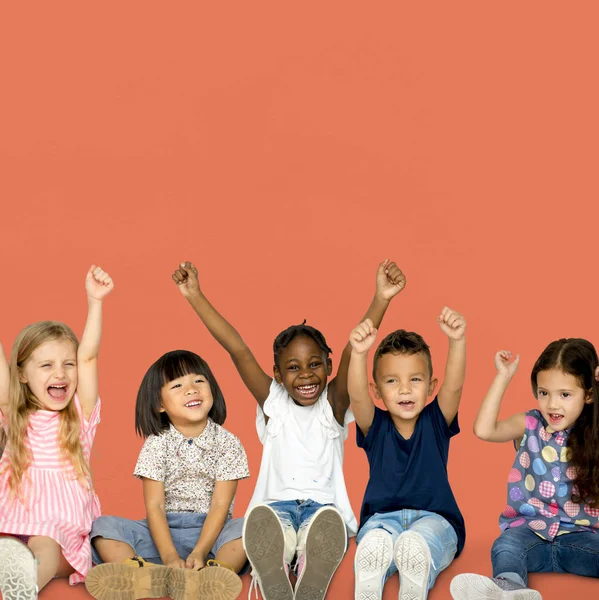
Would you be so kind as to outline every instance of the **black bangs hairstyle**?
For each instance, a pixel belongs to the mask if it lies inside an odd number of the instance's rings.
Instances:
[[[424,354],[429,364],[429,373],[431,380],[433,375],[432,360],[429,346],[419,334],[401,329],[388,334],[381,342],[375,353],[373,361],[373,378],[376,382],[376,373],[379,360],[383,355],[390,353],[403,355]]]
[[[203,375],[209,383],[213,399],[213,405],[208,415],[215,423],[222,425],[226,418],[226,404],[221,390],[207,363],[197,354],[183,350],[175,350],[165,354],[156,361],[148,370],[143,379],[138,392],[136,404],[135,424],[136,432],[143,437],[158,435],[170,426],[168,415],[164,412],[160,412],[161,404],[161,390],[164,385],[174,380],[189,374]]]
[[[594,376],[599,363],[599,359],[593,344],[582,338],[563,338],[549,344],[536,361],[531,374],[531,383],[535,397],[538,397],[537,377],[540,372],[555,369],[571,375],[577,379],[581,388],[592,397],[592,402],[584,405],[582,412],[573,426],[568,441],[568,447],[570,451],[570,462],[575,468],[576,476],[573,482],[572,502],[585,503],[594,508],[599,508],[599,383]]]
[[[273,344],[274,362],[277,367],[279,366],[278,361],[281,350],[285,348],[297,337],[307,337],[313,339],[327,357],[332,353],[332,349],[328,346],[322,333],[318,330],[310,326],[306,325],[306,319],[302,324],[291,326],[279,333],[275,339]]]

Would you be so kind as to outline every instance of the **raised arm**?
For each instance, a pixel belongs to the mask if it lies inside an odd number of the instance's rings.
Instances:
[[[8,363],[1,344],[0,345],[0,420],[3,416],[7,416],[8,402],[9,380],[10,376]]]
[[[474,425],[474,434],[482,440],[493,442],[504,442],[512,440],[521,440],[525,431],[525,413],[518,413],[504,420],[498,421],[500,406],[503,396],[518,367],[519,361],[519,355],[511,362],[512,353],[508,351],[500,351],[495,356],[495,363],[497,370],[497,374],[479,409]]]
[[[454,421],[459,407],[465,378],[466,358],[466,340],[465,336],[466,322],[463,316],[447,307],[444,307],[438,319],[439,324],[443,332],[448,336],[449,344],[444,380],[438,394],[438,403],[448,425]]]
[[[190,261],[180,264],[172,276],[180,291],[195,311],[216,341],[229,353],[245,385],[262,407],[269,394],[272,378],[265,373],[256,360],[254,356],[237,331],[210,303],[200,288],[197,269]]]
[[[390,262],[387,258],[377,267],[376,282],[376,291],[370,306],[361,321],[369,319],[375,329],[379,328],[392,298],[401,292],[407,283],[404,275],[394,262]],[[350,401],[348,390],[348,372],[352,349],[352,345],[348,342],[342,354],[336,376],[329,385],[329,392],[328,396],[337,422],[343,424]]]
[[[366,319],[351,332],[350,337],[351,355],[348,374],[348,388],[350,403],[357,425],[366,437],[374,418],[375,406],[369,393],[368,385],[367,362],[368,352],[375,342],[377,334],[377,330],[370,319]]]
[[[208,556],[216,541],[226,521],[229,509],[235,496],[238,480],[230,480],[228,481],[216,481],[209,510],[201,530],[200,536],[193,550],[186,560],[186,567],[193,569],[198,569],[204,567]]]
[[[98,376],[97,361],[101,337],[102,323],[102,305],[104,297],[113,289],[114,285],[110,276],[99,267],[92,265],[86,276],[86,288],[88,299],[88,316],[77,354],[78,383],[77,390],[83,413],[86,419],[90,417],[97,402],[98,394]]]

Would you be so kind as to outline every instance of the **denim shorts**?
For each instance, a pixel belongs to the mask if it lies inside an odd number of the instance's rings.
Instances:
[[[97,537],[124,542],[131,546],[137,555],[152,563],[162,564],[161,558],[152,538],[147,519],[137,521],[113,516],[102,516],[94,521],[90,535],[90,540]],[[204,522],[207,514],[190,513],[166,513],[167,520],[173,543],[180,558],[185,560],[193,550],[199,539]],[[214,558],[219,549],[225,544],[242,537],[243,525],[243,518],[227,520],[207,558]],[[103,562],[92,543],[92,559],[94,564],[99,564]]]

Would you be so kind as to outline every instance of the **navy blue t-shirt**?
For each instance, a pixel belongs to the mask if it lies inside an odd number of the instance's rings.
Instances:
[[[447,464],[450,438],[460,432],[457,416],[449,427],[436,400],[426,405],[420,414],[411,437],[407,441],[396,429],[389,412],[375,407],[375,416],[366,437],[357,426],[357,445],[366,451],[370,467],[370,478],[365,492],[361,513],[360,528],[376,513],[394,512],[404,509],[425,510],[441,515],[454,527],[458,538],[457,556],[462,550],[465,542],[465,524],[448,481]]]

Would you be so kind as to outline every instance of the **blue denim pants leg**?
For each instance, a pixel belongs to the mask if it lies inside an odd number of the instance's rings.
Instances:
[[[285,561],[291,569],[295,570],[298,557],[298,553],[302,553],[302,542],[306,542],[304,533],[315,514],[324,506],[335,506],[331,504],[322,504],[310,499],[306,500],[301,500],[297,500],[272,502],[268,504],[277,514],[283,527],[286,542]],[[289,547],[293,544],[293,548]]]
[[[317,511],[325,505],[312,500],[292,500],[288,501],[282,501],[272,502],[268,504],[278,515],[284,527],[288,526],[292,526],[297,533],[301,526],[305,527]]]
[[[556,570],[552,559],[553,549],[553,542],[546,541],[529,528],[525,526],[506,529],[494,543],[491,552],[493,571],[493,577],[502,576],[515,582],[527,586],[529,572],[552,572]]]
[[[569,573],[588,577],[599,578],[599,534],[588,531],[581,531],[559,536],[553,541],[553,558],[561,572]]]
[[[408,509],[373,515],[359,532],[357,538],[358,545],[366,533],[379,527],[390,533],[394,544],[402,533],[409,530],[419,533],[425,539],[431,554],[431,567],[429,575],[428,590],[432,588],[440,572],[450,565],[457,551],[457,535],[454,529],[447,520],[435,513]],[[397,567],[393,561],[386,574],[385,581],[397,572]]]
[[[90,540],[99,537],[123,542],[132,547],[136,555],[141,556],[149,562],[158,564],[162,564],[161,558],[152,538],[148,523],[146,519],[136,521],[114,516],[102,516],[94,521],[90,535]],[[197,513],[167,513],[167,521],[173,543],[179,556],[185,560],[193,550],[200,536],[206,515]],[[208,557],[213,559],[220,547],[229,542],[242,537],[243,519],[227,519]],[[101,564],[102,560],[92,542],[92,558],[94,564]]]

